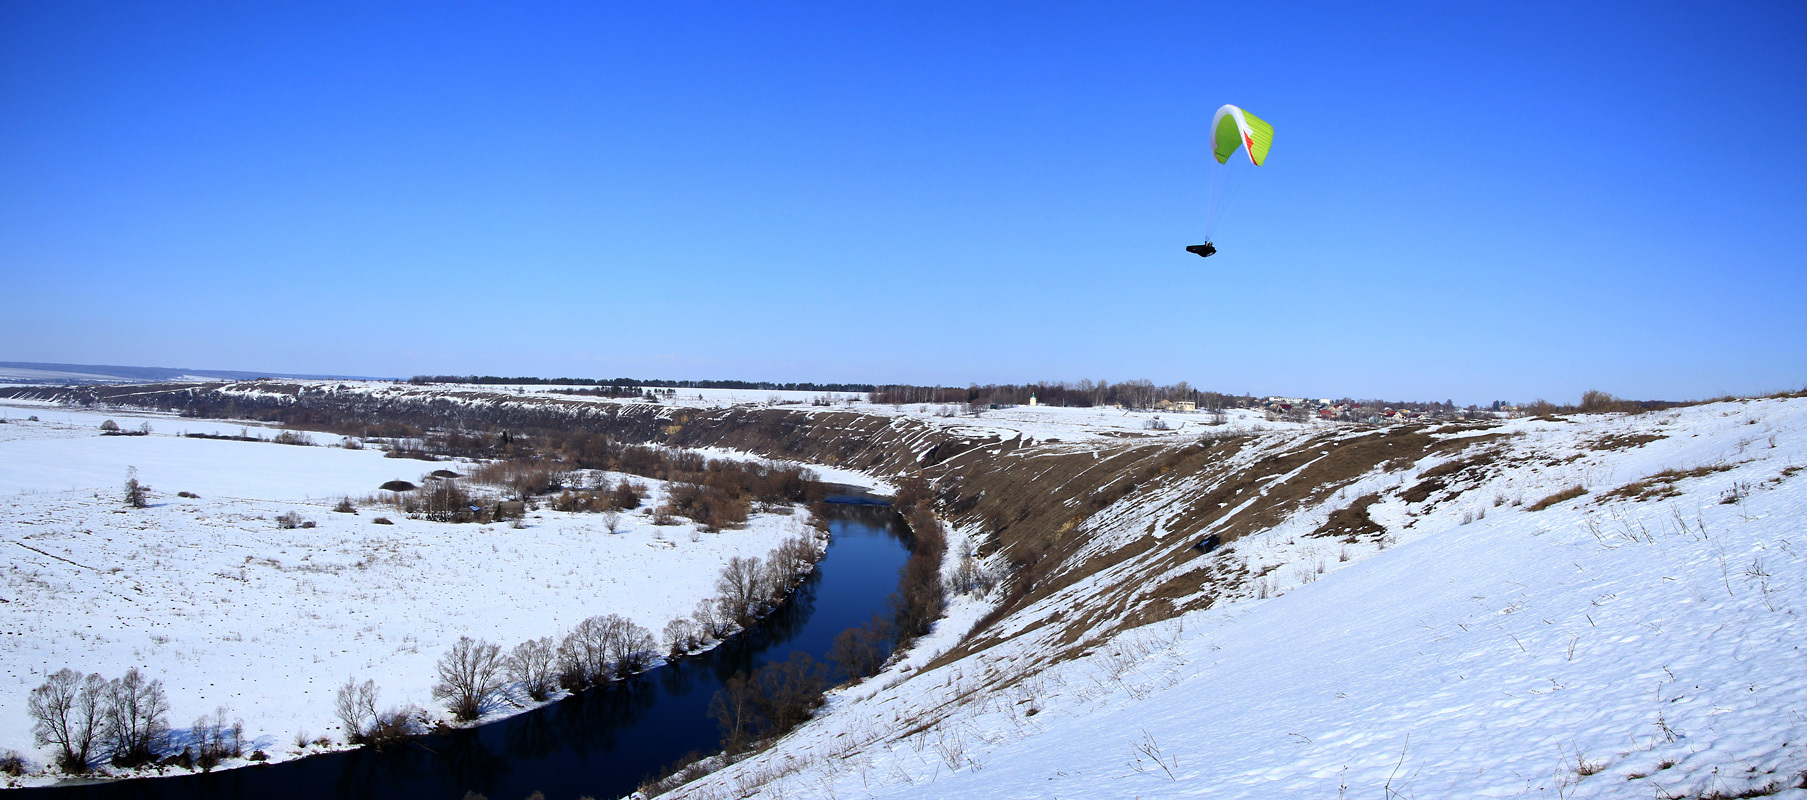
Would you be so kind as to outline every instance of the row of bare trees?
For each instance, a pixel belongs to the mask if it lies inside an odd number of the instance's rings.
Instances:
[[[652,668],[661,656],[661,645],[652,632],[619,615],[607,614],[584,619],[559,641],[550,636],[524,641],[505,653],[499,645],[463,636],[438,662],[434,693],[458,720],[477,720],[498,701],[513,701],[506,691],[511,684],[537,702],[548,699],[556,687],[575,692],[604,685]],[[812,571],[822,548],[806,533],[783,542],[763,559],[733,557],[717,578],[718,596],[700,601],[694,615],[669,622],[663,632],[663,653],[678,658],[727,637],[772,610]],[[341,690],[342,707],[349,703],[359,723],[346,725],[349,732],[381,721],[375,710],[373,684],[367,699],[355,683]]]
[[[946,530],[932,510],[933,492],[928,482],[918,476],[902,480],[893,503],[908,523],[911,531],[911,554],[901,569],[898,591],[892,600],[893,620],[900,638],[907,640],[929,633],[933,623],[942,616],[946,602],[946,589],[940,575],[941,566],[947,547]]]
[[[134,667],[123,676],[109,681],[96,672],[85,676],[66,667],[48,676],[46,682],[30,692],[27,711],[33,720],[34,739],[38,745],[56,745],[58,766],[71,774],[86,772],[95,760],[104,755],[116,766],[133,767],[154,761],[169,732],[167,717],[170,705],[160,680],[148,679]]]

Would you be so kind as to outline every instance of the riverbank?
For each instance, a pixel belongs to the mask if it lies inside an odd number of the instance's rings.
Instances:
[[[425,521],[365,500],[389,479],[428,484],[431,470],[469,471],[468,463],[384,459],[379,451],[255,442],[258,429],[245,424],[176,418],[172,415],[35,408],[11,410],[0,432],[0,491],[13,505],[0,530],[14,552],[0,592],[0,705],[17,711],[0,718],[0,746],[25,751],[35,774],[7,777],[12,786],[43,785],[63,779],[45,769],[53,754],[32,748],[25,698],[51,672],[64,667],[114,678],[134,668],[162,684],[169,701],[173,752],[196,737],[190,723],[201,716],[243,724],[243,755],[262,751],[271,764],[345,746],[333,708],[335,691],[349,679],[375,681],[382,709],[410,705],[429,710],[431,723],[446,719],[432,695],[436,660],[462,635],[510,645],[531,637],[562,634],[585,617],[613,612],[655,632],[715,594],[715,581],[730,559],[762,558],[787,539],[812,535],[808,510],[798,507],[755,512],[744,529],[708,533],[681,517],[656,525],[651,511],[664,504],[670,488],[659,481],[606,472],[586,475],[588,482],[631,480],[647,487],[640,508],[609,516],[535,509],[517,523],[459,524]],[[126,508],[119,497],[128,465],[151,490],[147,508]],[[147,436],[103,437],[99,426],[108,418],[127,430],[150,425]],[[356,514],[332,510],[345,496],[355,499]],[[182,433],[245,437],[255,441],[188,438]]]

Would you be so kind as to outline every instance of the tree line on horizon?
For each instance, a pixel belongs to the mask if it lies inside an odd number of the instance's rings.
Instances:
[[[408,380],[409,384],[558,385],[634,388],[639,387],[720,389],[867,393],[877,388],[872,384],[854,383],[779,382],[730,380],[680,380],[617,378],[612,379],[515,377],[464,375],[416,375]]]

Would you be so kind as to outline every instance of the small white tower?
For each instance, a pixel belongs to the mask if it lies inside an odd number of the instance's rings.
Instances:
[[[1032,393],[1029,399],[1029,405],[1033,407],[1038,405],[1038,401],[1036,395]]]

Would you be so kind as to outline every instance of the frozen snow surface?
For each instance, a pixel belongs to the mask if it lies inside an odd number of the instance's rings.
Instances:
[[[15,748],[47,763],[50,751],[32,747],[25,697],[49,673],[65,667],[117,677],[133,666],[164,683],[172,706],[170,721],[177,730],[223,706],[276,761],[292,756],[296,733],[344,739],[333,714],[333,693],[350,678],[377,682],[383,707],[408,703],[442,712],[430,694],[437,658],[462,635],[510,646],[529,638],[561,635],[583,618],[607,613],[625,616],[655,633],[714,593],[714,579],[730,556],[759,556],[807,528],[807,513],[755,515],[747,529],[703,534],[687,523],[655,527],[644,512],[662,501],[662,484],[640,478],[653,492],[639,513],[622,514],[619,533],[609,533],[602,515],[531,511],[524,527],[414,521],[390,508],[361,502],[357,515],[331,511],[342,497],[364,500],[391,478],[423,483],[423,473],[464,464],[384,458],[378,450],[184,438],[181,433],[273,435],[256,427],[146,413],[73,411],[45,405],[0,406],[0,497],[6,500],[0,535],[5,554],[0,581],[0,749]],[[120,500],[129,465],[152,490],[150,508],[126,509]],[[99,424],[108,418],[127,431],[149,423],[148,436],[100,436]],[[312,528],[279,529],[275,517],[296,511]],[[339,437],[311,434],[324,445]]]
[[[1029,625],[1083,606],[1088,593],[1123,577],[1108,571],[999,623],[1009,640],[930,670],[921,655],[833,698],[826,712],[766,752],[685,787],[688,797],[1112,798],[1807,797],[1807,662],[1801,616],[1807,596],[1807,398],[1717,403],[1658,413],[1515,421],[1489,432],[1515,433],[1484,481],[1432,509],[1388,498],[1371,515],[1387,527],[1385,548],[1304,537],[1329,511],[1318,507],[1212,555],[1262,567],[1267,577],[1213,607],[1092,641],[1078,658],[1056,658],[1059,624]],[[1363,477],[1330,506],[1416,480],[1409,472]],[[987,604],[968,599],[942,625],[964,630]],[[1576,484],[1589,494],[1531,511],[1538,501]],[[1672,478],[1613,493],[1670,469]]]

